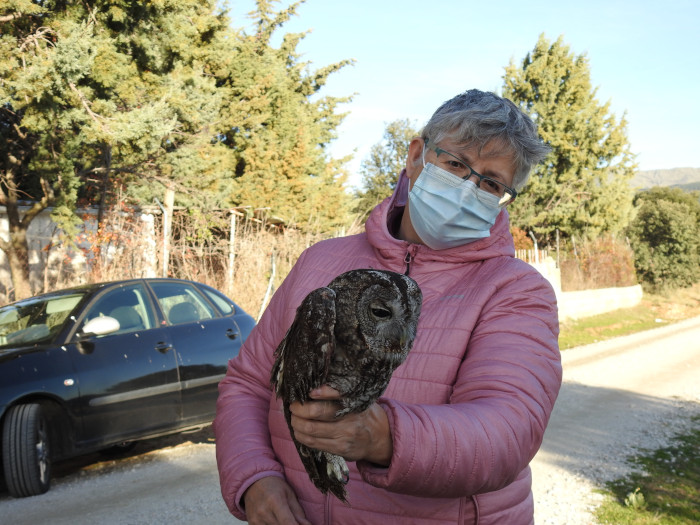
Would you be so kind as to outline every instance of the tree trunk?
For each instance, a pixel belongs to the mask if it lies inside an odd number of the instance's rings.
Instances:
[[[0,238],[0,248],[6,255],[9,263],[12,282],[13,293],[8,294],[15,300],[23,299],[32,295],[29,265],[29,246],[27,238],[27,232],[32,221],[52,202],[54,197],[53,190],[45,179],[40,180],[44,195],[42,199],[33,203],[21,217],[19,203],[17,199],[17,187],[13,172],[5,172],[3,179],[5,185],[4,192],[0,190],[0,204],[5,206],[8,218],[9,232],[9,242]]]
[[[112,159],[112,149],[110,145],[103,145],[102,149],[103,151],[103,156],[105,167],[105,172],[101,181],[100,198],[97,221],[98,227],[102,225],[107,205],[107,194],[110,183],[110,174]]]
[[[12,242],[13,248],[7,254],[13,286],[13,293],[8,294],[11,300],[17,300],[26,298],[32,295],[30,280],[29,267],[28,247],[25,238],[23,243]]]
[[[0,241],[0,247],[7,257],[10,269],[12,284],[12,290],[8,295],[11,300],[17,300],[29,297],[32,295],[30,280],[29,263],[29,249],[27,239],[27,225],[25,226],[20,219],[18,206],[14,201],[6,202],[6,208],[8,216],[9,230],[9,241]]]
[[[163,219],[163,273],[162,277],[168,277],[170,253],[170,249],[172,228],[172,223],[174,208],[174,200],[175,192],[173,186],[171,185],[166,188],[164,202],[166,212]]]

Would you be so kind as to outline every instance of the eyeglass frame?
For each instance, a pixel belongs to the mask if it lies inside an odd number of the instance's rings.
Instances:
[[[481,189],[481,183],[484,179],[502,186],[505,188],[504,194],[509,191],[512,197],[504,203],[498,205],[502,208],[514,201],[518,194],[516,190],[508,186],[502,182],[487,176],[482,175],[477,172],[467,163],[462,159],[451,153],[443,149],[429,143],[429,139],[424,139],[424,143],[427,148],[435,152],[438,157],[442,153],[443,153],[453,158],[468,169],[470,173],[460,179],[464,180],[469,180],[472,176],[476,176],[478,180],[476,184],[477,188]]]

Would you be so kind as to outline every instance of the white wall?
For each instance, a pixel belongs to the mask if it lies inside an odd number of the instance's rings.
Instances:
[[[560,320],[583,318],[623,308],[630,308],[640,304],[643,294],[641,284],[629,287],[611,288],[566,292],[562,292],[558,295],[559,315]]]
[[[556,266],[556,262],[550,257],[546,257],[537,263],[529,263],[534,267],[551,283],[557,296],[560,320],[583,318],[623,308],[628,308],[636,306],[641,302],[643,293],[640,285],[625,287],[598,289],[566,292],[562,293],[560,271]]]
[[[91,241],[94,237],[96,227],[97,209],[78,209],[77,214],[83,221],[78,228],[80,234],[74,239],[75,245],[66,241],[65,236],[52,220],[50,216],[52,209],[45,209],[31,222],[27,234],[29,253],[30,281],[33,290],[38,293],[57,281],[60,287],[62,277],[74,281],[72,284],[78,284],[88,271],[88,261],[83,250],[89,250]],[[139,242],[141,250],[131,249],[139,255],[139,261],[132,262],[142,268],[142,277],[152,277],[156,275],[156,263],[158,258],[156,253],[157,243],[155,236],[153,215],[145,213],[137,215],[141,225]],[[4,252],[0,251],[0,305],[5,304],[8,299],[12,286],[9,263]],[[9,241],[9,223],[5,207],[0,205],[0,237]],[[103,256],[109,259],[119,258],[122,254],[119,245],[109,244]],[[28,207],[20,207],[21,214],[26,211]],[[79,276],[73,280],[69,275]]]

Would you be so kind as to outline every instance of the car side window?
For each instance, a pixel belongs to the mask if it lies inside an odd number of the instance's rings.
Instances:
[[[195,287],[186,283],[172,282],[153,282],[151,286],[157,298],[168,324],[173,325],[195,322],[215,318],[215,312],[211,306]]]
[[[234,312],[234,306],[229,299],[214,290],[211,290],[203,286],[202,289],[207,296],[216,306],[224,315],[228,315]]]
[[[154,316],[144,288],[139,284],[110,290],[99,297],[89,309],[85,318],[84,323],[101,316],[107,316],[115,318],[120,323],[120,328],[115,334],[123,334],[152,328],[154,324]]]

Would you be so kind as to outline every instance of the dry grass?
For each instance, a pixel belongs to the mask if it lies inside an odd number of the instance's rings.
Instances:
[[[221,290],[247,312],[257,318],[270,296],[284,279],[304,249],[319,241],[329,237],[359,233],[364,228],[356,222],[345,230],[328,234],[320,232],[304,232],[291,227],[281,229],[259,220],[237,220],[233,242],[231,238],[230,215],[226,212],[212,212],[204,216],[176,215],[172,229],[174,239],[169,248],[168,276],[202,282]],[[57,243],[45,250],[44,257],[49,263],[47,271],[43,271],[41,291],[50,291],[80,284],[161,275],[163,264],[162,227],[158,216],[153,226],[133,215],[114,213],[105,220],[100,228],[87,226],[86,231],[76,241],[77,247],[69,248]]]
[[[291,227],[280,229],[263,221],[238,219],[234,238],[231,246],[231,222],[229,213],[212,211],[205,214],[176,214],[172,230],[174,239],[170,247],[168,276],[204,282],[224,292],[246,311],[257,318],[272,292],[280,285],[303,250],[324,238],[362,232],[364,226],[356,221],[345,230],[329,234],[320,232],[304,232]],[[42,259],[49,262],[48,270],[43,272],[39,292],[59,289],[86,282],[96,282],[162,275],[162,225],[157,215],[154,224],[133,214],[114,212],[107,216],[100,228],[87,221],[86,230],[77,241],[79,248],[69,249],[57,242],[43,251]],[[602,238],[572,246],[562,246],[562,286],[564,290],[624,286],[635,283],[631,251],[626,242],[612,238]],[[671,321],[700,314],[700,288],[672,292],[672,296],[645,296],[643,306],[651,317],[650,323],[659,318]],[[612,326],[598,329],[613,334]],[[629,320],[621,320],[621,325],[629,324]],[[563,326],[564,333],[571,326]],[[623,331],[630,328],[622,325]]]
[[[562,291],[570,291],[603,288],[631,286],[637,284],[634,266],[634,254],[626,240],[617,238],[613,236],[604,236],[596,239],[576,242],[572,239],[565,243],[560,255]]]

